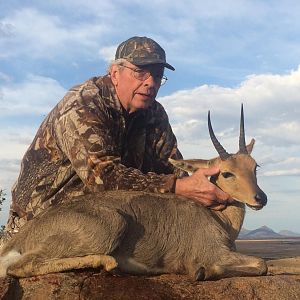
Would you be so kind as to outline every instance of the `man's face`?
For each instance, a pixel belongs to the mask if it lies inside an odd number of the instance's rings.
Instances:
[[[125,62],[122,66],[113,65],[111,71],[111,75],[112,81],[115,87],[117,95],[122,104],[123,107],[130,113],[140,109],[144,109],[148,108],[155,98],[159,90],[164,69],[162,65],[158,64],[142,66],[135,66],[129,62]]]

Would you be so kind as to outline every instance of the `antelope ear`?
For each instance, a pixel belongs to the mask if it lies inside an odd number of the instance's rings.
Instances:
[[[252,138],[251,141],[246,147],[248,154],[250,155],[253,149],[255,143],[255,139]]]
[[[192,173],[196,172],[199,168],[209,168],[214,163],[217,158],[209,160],[200,159],[180,160],[176,160],[169,158],[169,162],[175,167],[187,172]]]
[[[168,160],[174,167],[182,170],[189,173],[193,173],[199,168],[197,168],[193,165],[184,160],[176,160],[169,158]]]

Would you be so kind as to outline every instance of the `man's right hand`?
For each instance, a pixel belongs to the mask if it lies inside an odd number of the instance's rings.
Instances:
[[[190,176],[179,179],[176,180],[175,194],[183,196],[200,203],[206,207],[216,210],[221,210],[226,207],[227,203],[231,202],[230,196],[208,180],[209,176],[217,175],[220,171],[218,167],[213,167],[211,168],[204,168],[198,170]]]

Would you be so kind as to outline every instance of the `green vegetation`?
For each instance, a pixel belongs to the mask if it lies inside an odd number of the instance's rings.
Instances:
[[[1,188],[0,191],[0,212],[2,209],[3,200],[4,202],[6,198],[5,199],[5,194],[3,190]]]
[[[0,189],[0,211],[2,210],[2,206],[3,202],[7,199],[5,197],[6,195],[3,189]],[[0,237],[2,236],[3,232],[3,231],[5,227],[4,225],[1,225],[0,230]]]

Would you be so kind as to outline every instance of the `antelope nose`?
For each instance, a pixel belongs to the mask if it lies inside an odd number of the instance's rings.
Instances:
[[[267,197],[265,193],[261,191],[260,192],[256,194],[255,198],[258,203],[263,206],[265,206],[267,203]]]

